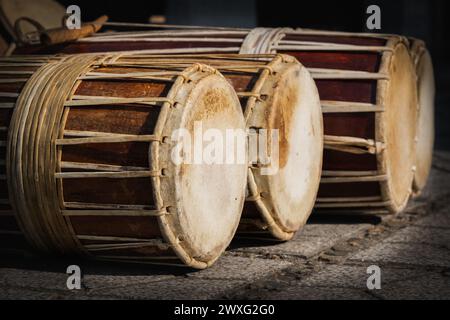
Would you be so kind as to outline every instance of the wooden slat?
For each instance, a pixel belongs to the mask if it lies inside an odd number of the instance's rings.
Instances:
[[[381,112],[385,111],[383,107],[376,105],[368,103],[347,102],[335,101],[322,101],[322,113],[356,113],[377,112]]]
[[[325,209],[317,209],[314,214],[327,215],[354,215],[358,216],[365,215],[388,215],[391,213],[387,210],[379,209],[359,209],[345,210],[339,209],[335,210]]]
[[[325,209],[338,208],[365,208],[382,207],[386,207],[392,204],[391,203],[390,201],[386,201],[388,202],[370,202],[350,203],[319,203],[315,205],[315,208],[321,209],[321,208]]]
[[[81,240],[103,241],[132,242],[137,242],[156,243],[166,245],[168,245],[165,243],[161,241],[163,240],[157,239],[150,239],[134,238],[126,237],[106,236],[102,236],[82,235],[77,235],[77,238]]]
[[[61,146],[68,145],[94,144],[107,143],[114,143],[135,142],[147,142],[160,141],[160,139],[154,135],[149,135],[121,136],[113,135],[108,137],[105,133],[105,136],[101,137],[76,138],[72,139],[57,139],[56,144]]]
[[[11,78],[9,79],[0,79],[0,83],[16,83],[25,82],[29,79],[23,78]]]
[[[96,257],[96,258],[104,260],[117,261],[134,261],[137,263],[143,263],[145,262],[150,263],[155,260],[154,264],[161,264],[156,261],[167,260],[180,260],[176,257],[167,257],[161,258],[155,257],[135,256],[100,256]],[[170,264],[166,264],[164,265],[168,265]]]
[[[377,196],[378,197],[347,197],[327,198],[319,198],[315,201],[318,203],[346,203],[373,202],[382,202],[382,198]]]
[[[355,71],[336,69],[307,68],[311,74],[314,79],[334,79],[339,80],[354,79],[359,80],[357,79],[378,80],[389,80],[389,75],[382,73],[376,73],[361,71]]]
[[[78,169],[91,170],[111,172],[137,171],[148,171],[149,169],[148,168],[140,167],[124,166],[120,166],[104,164],[86,163],[74,162],[62,161],[60,165],[61,169]]]
[[[69,217],[86,217],[93,216],[114,217],[121,216],[140,217],[145,217],[143,216],[152,217],[162,216],[168,214],[163,212],[154,210],[62,210],[62,215]]]
[[[5,98],[18,98],[19,96],[19,94],[17,93],[1,92],[0,93],[0,97]]]
[[[160,175],[160,171],[126,171],[122,172],[67,172],[55,173],[55,178],[61,179],[96,178],[133,178],[154,177]]]
[[[10,75],[32,75],[36,72],[34,71],[16,70],[0,70],[0,76],[1,74]]]
[[[1,103],[0,104],[0,109],[11,109],[15,107],[15,103],[11,103],[3,102]],[[1,97],[1,92],[0,95]]]
[[[323,171],[322,172],[322,177],[352,177],[371,176],[375,176],[379,175],[379,171],[331,171],[325,170]]]
[[[157,210],[154,207],[146,205],[136,205],[114,204],[107,204],[89,203],[69,202],[65,202],[64,205],[65,208],[78,209],[83,209],[106,210]],[[161,211],[163,210],[158,210]]]
[[[106,137],[104,136],[113,137],[132,137],[141,136],[139,135],[124,134],[116,133],[105,132],[91,131],[71,130],[64,130],[64,136],[69,137],[85,137],[83,138],[90,137]]]
[[[110,244],[102,245],[104,244],[96,245],[97,244],[91,245],[86,245],[84,246],[87,250],[93,252],[118,250],[131,249],[148,247],[152,247],[156,246],[161,247],[161,245],[157,245],[150,243],[145,243],[140,242],[142,243],[132,243]],[[166,245],[163,249],[163,250],[167,250],[171,247]]]
[[[332,177],[322,178],[320,182],[324,184],[329,184],[348,183],[369,182],[375,182],[386,181],[387,179],[387,175],[380,175],[376,176],[371,176],[351,177]]]
[[[3,230],[2,230],[0,230],[0,235],[24,235],[19,231]]]
[[[76,100],[66,101],[64,106],[71,107],[93,106],[102,105],[126,104],[141,103],[171,103],[171,101],[166,98],[156,98],[144,97],[142,98],[108,98],[98,99]]]

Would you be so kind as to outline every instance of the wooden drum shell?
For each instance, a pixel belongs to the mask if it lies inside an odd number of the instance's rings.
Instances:
[[[2,173],[1,186],[2,194],[1,235],[22,239],[22,230],[29,242],[42,251],[50,253],[73,253],[87,255],[98,259],[145,263],[183,264],[196,268],[204,268],[213,264],[228,245],[237,227],[244,198],[247,167],[242,165],[234,171],[237,186],[229,187],[236,201],[233,221],[229,226],[223,225],[227,238],[215,248],[199,254],[203,249],[191,247],[188,238],[184,244],[176,220],[169,216],[181,210],[175,202],[172,207],[161,207],[174,191],[166,191],[164,179],[170,179],[175,169],[163,169],[163,163],[169,163],[170,158],[164,160],[160,148],[170,150],[162,139],[172,125],[161,120],[186,111],[173,109],[171,99],[182,105],[197,97],[205,99],[203,90],[225,90],[217,96],[224,110],[233,120],[223,120],[232,128],[244,129],[244,121],[238,99],[230,85],[212,68],[196,64],[183,69],[163,66],[132,66],[133,57],[128,56],[112,57],[104,55],[93,59],[86,71],[82,73],[74,84],[70,101],[66,102],[61,121],[62,132],[56,141],[58,162],[55,176],[59,190],[60,213],[67,224],[69,240],[74,242],[73,248],[34,234],[32,228],[47,228],[38,215],[20,208],[22,202],[17,200],[15,195],[18,185],[6,177],[14,170],[7,148],[11,148],[15,133],[11,118],[25,117],[16,108],[17,97],[21,98],[27,82],[39,72],[54,63],[59,67],[65,63],[69,69],[72,62],[89,57],[15,57],[2,59],[0,87],[2,134]],[[32,225],[20,216],[24,212],[37,221]],[[54,230],[56,240],[61,236]],[[29,116],[33,127],[34,117]],[[195,100],[200,105],[203,100]]]

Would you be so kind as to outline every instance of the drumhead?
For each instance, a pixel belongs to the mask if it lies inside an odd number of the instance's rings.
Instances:
[[[229,83],[220,75],[210,72],[197,72],[190,76],[188,81],[180,87],[173,100],[178,102],[172,110],[164,129],[164,136],[171,137],[172,143],[161,145],[160,161],[166,165],[165,172],[168,178],[161,178],[161,194],[164,203],[171,205],[169,216],[161,221],[164,229],[166,222],[170,229],[166,228],[166,237],[172,244],[180,257],[189,265],[201,268],[211,265],[229,245],[238,227],[244,202],[248,168],[245,146],[245,122],[237,95]],[[202,144],[201,135],[214,132],[224,138],[223,146],[230,141],[225,138],[227,130],[240,130],[244,137],[244,142],[242,150],[236,147],[233,154],[237,159],[237,153],[241,151],[242,162],[235,161],[228,164],[225,160],[225,154],[212,163],[196,159],[195,153],[200,149],[194,147],[196,143]],[[174,133],[174,129],[186,129],[192,138],[191,149],[187,144],[182,147],[183,163],[173,162],[172,155],[175,149],[173,141],[178,141],[182,132]],[[203,140],[202,151],[206,153],[210,141]]]
[[[434,137],[435,133],[434,126],[434,111],[435,89],[435,83],[432,59],[430,53],[423,47],[420,55],[416,57],[417,88],[418,92],[419,108],[419,115],[417,123],[417,141],[416,164],[416,171],[414,177],[414,183],[413,188],[415,193],[419,193],[425,186],[431,170],[434,144]]]
[[[389,209],[393,212],[398,212],[404,209],[410,196],[414,173],[417,108],[417,99],[414,67],[407,48],[403,43],[396,43],[390,59],[384,62],[381,72],[386,72],[390,78],[388,82],[386,91],[380,90],[379,98],[385,107],[385,112],[380,113],[381,121],[377,121],[377,141],[384,141],[386,147],[379,158],[381,169],[386,172],[387,178],[386,182],[382,183],[382,189],[383,197],[391,202]]]
[[[279,159],[273,174],[263,175],[261,170],[252,170],[262,197],[262,212],[268,211],[274,223],[268,222],[269,228],[273,235],[281,240],[289,240],[306,222],[312,211],[319,186],[322,166],[323,144],[323,127],[321,105],[316,85],[307,69],[295,60],[273,67],[276,72],[273,80],[266,82],[261,92],[265,93],[269,98],[266,109],[260,109],[264,114],[265,128],[278,130],[279,146]],[[255,117],[262,117],[258,112],[258,106],[255,106]]]

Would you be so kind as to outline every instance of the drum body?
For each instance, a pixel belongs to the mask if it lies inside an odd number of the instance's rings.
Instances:
[[[433,64],[431,56],[426,47],[423,41],[415,39],[410,39],[410,49],[416,70],[417,78],[417,90],[419,106],[419,114],[417,124],[417,141],[416,164],[416,171],[414,177],[413,192],[418,196],[426,185],[431,170],[433,154],[435,133],[435,121],[434,117],[435,111],[435,85]]]
[[[11,57],[2,59],[0,88],[2,104],[4,174],[2,184],[3,204],[2,233],[20,236],[21,230],[29,242],[43,252],[86,255],[97,259],[146,263],[182,264],[195,268],[206,268],[216,261],[229,244],[238,226],[244,201],[247,176],[247,163],[206,165],[202,163],[174,162],[172,156],[174,134],[181,128],[193,134],[195,122],[201,121],[204,130],[212,128],[221,132],[231,129],[245,130],[245,124],[238,98],[234,90],[216,70],[200,64],[190,65],[185,68],[152,64],[149,58],[144,66],[132,56],[83,55],[74,57],[61,57],[53,60],[45,57]]]
[[[258,29],[251,30],[215,29],[147,31],[134,33],[126,32],[121,33],[101,34],[74,42],[48,48],[28,48],[24,50],[31,53],[48,52],[77,52],[111,50],[144,50],[149,53],[239,52],[245,54],[285,53],[295,57],[310,70],[317,84],[323,107],[325,140],[323,175],[316,207],[322,213],[356,213],[383,214],[399,212],[405,207],[411,193],[416,161],[416,143],[417,95],[415,70],[409,51],[408,39],[397,36],[385,36],[293,29]]]

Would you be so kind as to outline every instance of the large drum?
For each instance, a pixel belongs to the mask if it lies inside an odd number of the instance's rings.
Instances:
[[[1,234],[20,237],[22,233],[35,247],[44,252],[85,255],[104,260],[186,265],[195,268],[207,268],[218,258],[229,244],[238,226],[244,202],[248,168],[246,161],[229,163],[178,162],[173,159],[174,138],[180,128],[194,136],[196,123],[200,122],[204,131],[212,129],[224,135],[230,129],[245,131],[245,123],[238,98],[232,86],[213,68],[200,64],[186,63],[186,68],[145,59],[145,63],[131,55],[81,55],[55,58],[37,56],[1,58],[0,67],[1,131],[2,137]],[[230,152],[235,156],[241,151],[233,147]]]
[[[292,34],[288,33],[275,46],[278,51],[287,52],[294,55],[310,68],[318,86],[322,101],[325,126],[325,146],[323,179],[316,208],[323,212],[340,212],[375,213],[379,214],[399,212],[405,207],[410,196],[415,169],[415,152],[417,109],[417,99],[414,67],[409,54],[407,40],[401,37],[390,36],[384,37],[350,35],[298,30]]]
[[[426,47],[423,41],[415,39],[410,39],[410,49],[416,69],[417,79],[417,85],[419,108],[419,115],[417,123],[417,134],[416,171],[414,177],[413,191],[417,196],[426,185],[427,180],[431,170],[434,145],[435,130],[434,121],[435,83],[433,65],[431,56]]]
[[[264,54],[278,52],[292,55],[310,69],[316,81],[322,102],[325,137],[324,168],[316,208],[325,213],[356,213],[383,214],[399,212],[405,207],[411,194],[416,162],[416,128],[417,112],[416,75],[410,54],[408,40],[398,36],[363,35],[309,30],[269,29],[260,28],[252,30],[218,29],[197,29],[104,33],[74,42],[44,48],[38,47],[24,49],[28,53],[51,52],[68,52],[72,53],[90,51],[144,50],[151,53],[239,52],[245,54]]]

